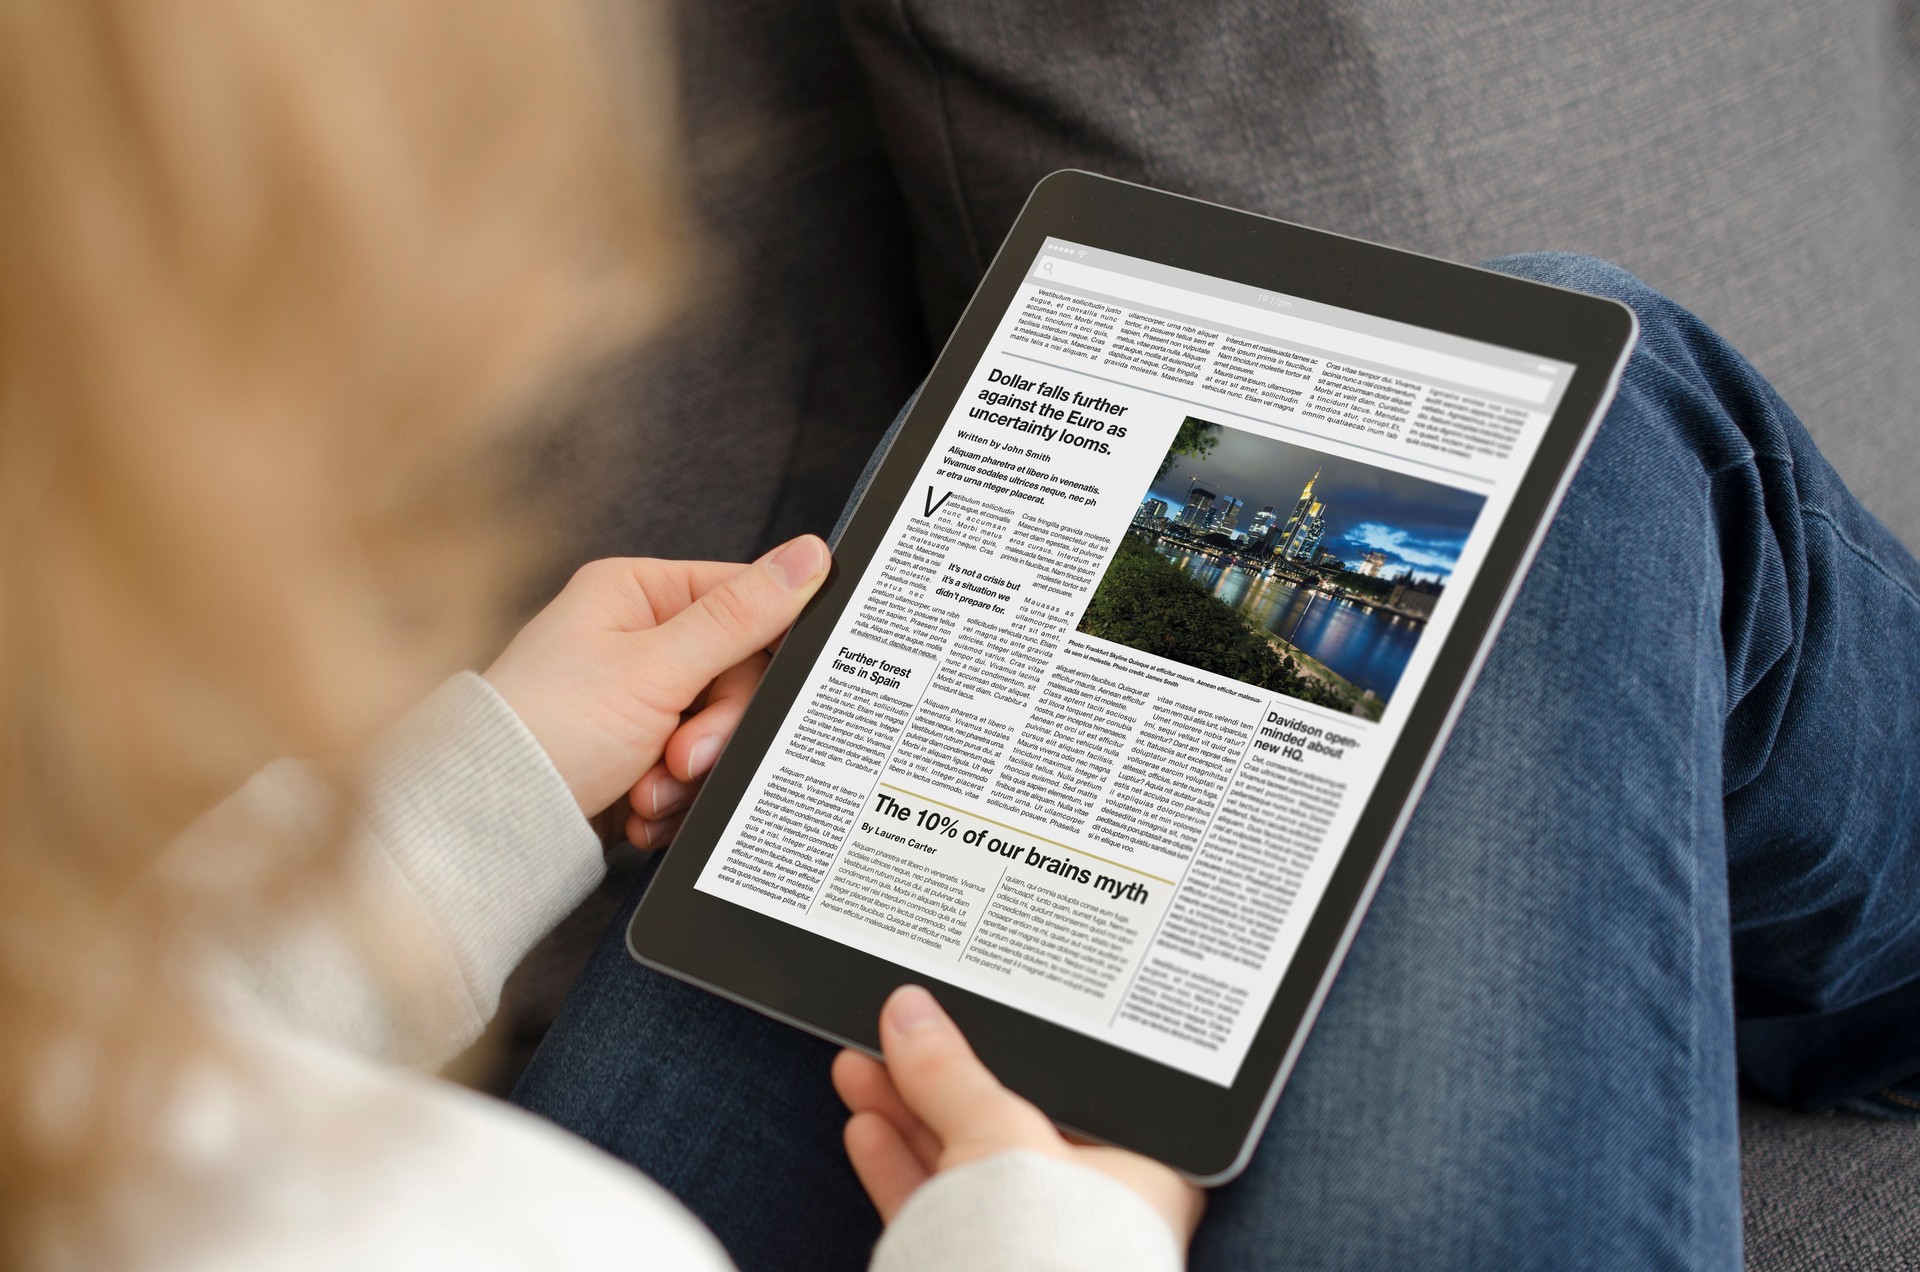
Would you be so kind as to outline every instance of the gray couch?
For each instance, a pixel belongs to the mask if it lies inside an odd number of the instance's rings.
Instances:
[[[684,0],[680,34],[693,193],[711,235],[694,306],[663,343],[608,378],[594,404],[605,429],[579,432],[554,461],[575,475],[581,511],[558,557],[614,552],[746,556],[797,530],[827,528],[880,431],[919,378],[1033,182],[1055,167],[1083,167],[1461,260],[1552,248],[1610,257],[1687,304],[1732,338],[1782,390],[1863,501],[1910,544],[1920,537],[1920,77],[1920,4],[1913,0],[1623,0],[1613,6],[1510,0],[1443,8],[1400,0],[841,0]],[[1749,1263],[1755,1268],[1920,1267],[1920,1127],[1749,1106],[1743,1121]],[[522,1038],[533,1037],[579,941],[563,934],[519,978]]]

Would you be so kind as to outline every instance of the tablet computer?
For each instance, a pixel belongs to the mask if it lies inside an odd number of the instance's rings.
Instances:
[[[1637,327],[1620,304],[1073,171],[1046,178],[1031,195],[842,533],[831,577],[789,634],[630,923],[629,948],[637,959],[835,1041],[873,1051],[882,999],[907,980],[930,986],[998,1075],[1066,1128],[1151,1155],[1206,1183],[1242,1169],[1514,593],[1618,380]]]

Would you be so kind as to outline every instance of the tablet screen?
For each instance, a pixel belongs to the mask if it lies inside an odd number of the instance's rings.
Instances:
[[[700,890],[1221,1085],[1230,1086],[1449,627],[1573,372],[1572,365],[1049,237],[1037,255],[825,648],[697,880]]]

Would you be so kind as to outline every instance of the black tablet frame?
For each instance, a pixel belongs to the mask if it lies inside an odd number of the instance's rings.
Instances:
[[[637,960],[836,1042],[875,1052],[878,1008],[892,988],[918,977],[895,963],[695,890],[694,884],[879,545],[1045,239],[1053,237],[1569,363],[1576,369],[1324,892],[1233,1084],[1227,1088],[948,983],[930,985],[998,1075],[1066,1128],[1159,1158],[1200,1183],[1222,1183],[1242,1170],[1510,603],[1618,381],[1638,330],[1633,312],[1616,302],[1366,242],[1082,172],[1063,170],[1038,184],[942,352],[900,433],[846,526],[829,580],[789,634],[629,925],[628,947]]]

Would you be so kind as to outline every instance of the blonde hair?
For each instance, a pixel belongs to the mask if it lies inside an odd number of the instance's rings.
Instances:
[[[149,1120],[184,1065],[208,1043],[185,988],[167,980],[168,953],[210,915],[188,897],[134,905],[148,867],[188,821],[273,755],[344,755],[466,657],[499,595],[501,538],[487,530],[505,436],[566,370],[638,333],[667,301],[681,232],[657,73],[613,75],[607,50],[638,68],[650,29],[564,0],[0,0],[0,716],[0,1233],[19,1234],[51,1211],[84,1209],[119,1171],[152,1166]],[[36,1103],[52,1064],[79,1044],[108,1057],[76,1120],[50,1135]]]

